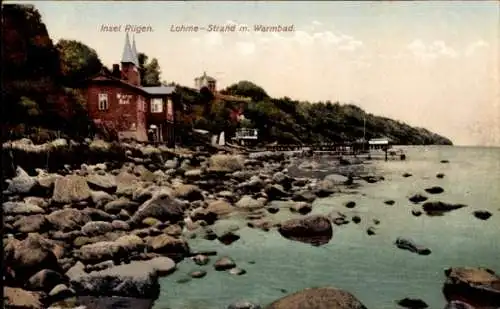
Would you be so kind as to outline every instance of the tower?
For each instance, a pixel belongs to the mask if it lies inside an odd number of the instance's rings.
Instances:
[[[128,32],[126,34],[125,43],[122,55],[121,66],[121,75],[122,79],[135,86],[140,86],[140,78],[138,58],[135,41],[135,36],[133,39],[133,43],[131,46],[129,37]]]

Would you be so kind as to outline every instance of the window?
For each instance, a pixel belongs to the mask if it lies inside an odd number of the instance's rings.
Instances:
[[[154,113],[162,113],[163,111],[163,100],[160,98],[155,98],[151,99],[151,112]]]
[[[108,102],[108,94],[106,93],[99,93],[98,99],[99,97],[98,106],[99,110],[108,110],[109,107]]]

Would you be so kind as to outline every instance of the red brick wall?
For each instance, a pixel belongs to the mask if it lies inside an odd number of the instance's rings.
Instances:
[[[133,123],[135,123],[137,129],[144,131],[146,126],[144,112],[141,111],[138,102],[139,95],[131,89],[117,85],[99,85],[95,84],[89,86],[87,90],[87,106],[89,114],[94,120],[100,120],[104,123],[108,123],[118,131],[129,131]],[[99,110],[98,101],[99,103],[99,93],[101,93],[104,92],[108,94],[108,110],[103,111]],[[118,93],[132,96],[128,104],[120,104],[117,95]]]
[[[127,64],[122,64],[122,77],[121,79],[131,84],[136,86],[140,86],[140,74],[138,70],[136,69],[134,64],[126,63]]]

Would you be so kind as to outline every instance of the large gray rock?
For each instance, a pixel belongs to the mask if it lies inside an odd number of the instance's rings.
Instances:
[[[34,204],[23,202],[6,202],[2,204],[3,208],[3,211],[4,215],[28,215],[45,213],[44,209]]]
[[[110,193],[112,193],[116,192],[117,186],[116,180],[114,175],[102,173],[103,174],[91,174],[87,176],[87,182],[90,188]]]
[[[57,210],[46,216],[46,218],[48,221],[55,229],[65,231],[70,231],[79,229],[91,220],[90,216],[80,211],[70,208],[65,209]]]
[[[8,186],[5,193],[8,194],[27,194],[31,192],[36,186],[37,182],[36,178],[29,176],[30,175],[19,166],[16,169],[16,176],[10,180],[6,180]]]
[[[84,295],[120,296],[124,297],[147,298],[156,299],[159,294],[158,271],[155,267],[141,261],[134,261],[129,264],[124,264],[99,271],[95,271],[87,274],[81,273],[71,278],[71,284],[77,294]]]
[[[231,173],[240,170],[244,169],[244,160],[242,156],[236,155],[226,155],[218,154],[210,157],[209,162],[209,171],[214,172]]]
[[[76,175],[69,175],[62,178],[56,179],[52,198],[53,202],[60,203],[75,203],[89,199],[91,196],[91,191],[87,183],[86,179],[80,176]]]
[[[235,205],[236,207],[243,210],[251,210],[260,209],[264,207],[265,205],[264,201],[257,199],[253,198],[252,196],[246,195],[245,194]]]
[[[112,214],[116,214],[120,213],[121,210],[125,210],[129,212],[134,211],[139,207],[139,203],[132,201],[125,197],[122,197],[118,199],[110,202],[104,205],[104,210],[109,213]]]
[[[288,220],[282,223],[278,230],[283,237],[293,240],[311,244],[316,246],[323,245],[329,242],[333,235],[333,231],[331,223],[327,217],[319,215],[311,215],[305,217]]]
[[[153,197],[140,206],[136,212],[132,217],[132,220],[137,223],[142,222],[145,218],[150,217],[163,221],[177,222],[183,219],[185,207],[184,204],[174,198],[166,192],[157,192]]]
[[[13,227],[18,231],[24,233],[43,232],[48,225],[48,222],[43,214],[36,214],[35,215],[23,216],[13,223]]]
[[[104,234],[112,231],[113,230],[113,226],[110,222],[100,221],[93,221],[85,224],[81,229],[84,235],[89,236],[95,236]]]
[[[309,288],[284,297],[267,306],[266,309],[367,309],[353,294],[343,290],[331,287],[322,287],[320,288]]]

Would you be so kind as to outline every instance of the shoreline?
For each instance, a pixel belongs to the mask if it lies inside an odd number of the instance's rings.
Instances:
[[[338,227],[359,220],[341,213],[314,216],[314,201],[342,192],[356,190],[365,183],[372,184],[384,180],[362,163],[334,164],[330,158],[322,157],[318,160],[306,160],[281,153],[219,154],[209,151],[175,153],[170,150],[152,146],[122,145],[118,148],[102,141],[92,141],[86,146],[93,161],[76,168],[67,166],[61,162],[49,172],[37,169],[38,176],[18,168],[16,177],[12,178],[6,192],[9,198],[3,202],[8,239],[3,238],[7,264],[12,266],[12,276],[7,283],[30,294],[38,296],[41,303],[43,294],[50,294],[52,299],[66,295],[100,294],[104,296],[143,296],[152,291],[151,287],[158,286],[158,278],[175,271],[177,262],[191,258],[197,263],[205,263],[208,252],[192,252],[189,245],[192,237],[213,240],[229,245],[240,240],[239,228],[216,224],[232,214],[239,214],[248,227],[272,233],[279,233],[284,238],[319,246],[331,240],[331,226]],[[26,141],[17,154],[31,150],[37,155],[53,154],[73,143],[71,141],[46,148],[30,146]],[[227,262],[229,275],[242,275],[246,271],[218,256],[212,259],[216,265]],[[37,248],[37,258],[41,258],[34,268],[20,263],[19,257],[33,258],[29,248]],[[269,217],[275,214],[289,212],[294,218],[272,223]],[[419,243],[407,242],[401,249],[419,252]],[[449,212],[455,205],[441,204],[428,204]],[[43,279],[51,276],[60,278],[51,282]],[[21,280],[27,280],[31,283],[26,286]],[[61,152],[68,157],[73,153]],[[33,166],[33,161],[24,161]],[[21,278],[22,271],[28,272]]]

